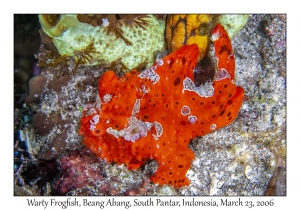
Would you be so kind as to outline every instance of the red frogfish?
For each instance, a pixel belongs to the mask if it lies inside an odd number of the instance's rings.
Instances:
[[[240,109],[243,99],[244,91],[241,87],[237,87],[234,82],[235,61],[230,40],[224,28],[218,24],[212,31],[211,39],[214,43],[216,56],[218,61],[218,69],[214,80],[198,87],[194,83],[194,72],[197,61],[199,50],[196,44],[182,46],[178,50],[159,60],[150,68],[141,72],[135,70],[126,73],[125,77],[117,77],[113,71],[106,71],[99,80],[98,86],[99,90],[96,107],[86,111],[85,115],[81,120],[81,125],[79,133],[83,136],[83,143],[95,154],[108,162],[115,162],[119,164],[126,164],[130,170],[137,169],[148,159],[155,159],[158,164],[158,170],[149,178],[152,182],[161,185],[167,184],[178,188],[189,184],[186,174],[194,157],[194,153],[188,146],[189,142],[195,137],[204,135],[229,124],[234,121]]]

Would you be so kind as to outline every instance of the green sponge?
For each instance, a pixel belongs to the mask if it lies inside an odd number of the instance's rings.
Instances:
[[[147,21],[147,25],[142,27],[131,23],[118,25],[118,32],[122,32],[123,38],[108,30],[110,23],[108,19],[103,18],[103,25],[92,26],[91,24],[79,22],[77,16],[69,14],[67,15],[40,15],[39,17],[42,28],[47,35],[51,37],[54,44],[61,55],[69,56],[84,55],[88,53],[87,59],[84,60],[85,63],[95,65],[102,63],[108,64],[120,60],[127,69],[142,68],[149,68],[154,62],[154,52],[163,50],[165,46],[164,32],[165,28],[165,22],[152,15],[148,15],[142,19]]]
[[[248,14],[240,15],[233,15],[229,14],[231,15],[220,15],[217,19],[217,23],[219,23],[224,26],[228,34],[231,39],[245,26],[248,20],[249,16]]]

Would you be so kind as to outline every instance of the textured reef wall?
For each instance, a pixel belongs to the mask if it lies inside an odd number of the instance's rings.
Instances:
[[[265,195],[285,195],[286,119],[286,15],[249,15],[247,24],[231,39],[235,61],[235,85],[244,88],[245,94],[241,107],[235,121],[225,127],[205,135],[192,135],[192,139],[185,150],[176,149],[172,158],[180,157],[181,151],[191,151],[194,153],[185,176],[189,182],[187,186],[170,184],[158,185],[151,178],[157,171],[161,163],[153,155],[149,155],[150,160],[138,159],[132,164],[136,170],[129,170],[126,164],[109,163],[108,159],[96,157],[94,150],[90,151],[82,143],[82,137],[78,132],[82,123],[80,119],[85,115],[93,115],[95,111],[99,110],[98,81],[109,69],[114,71],[117,77],[121,78],[132,67],[118,59],[95,64],[92,58],[97,57],[91,53],[99,54],[88,44],[81,54],[75,50],[75,55],[61,55],[53,44],[50,37],[41,31],[42,43],[37,57],[40,64],[45,66],[41,74],[31,79],[29,94],[21,100],[26,105],[15,107],[15,195],[22,195]],[[203,54],[202,64],[197,63],[194,73],[197,87],[204,86],[207,81],[200,81],[201,75],[209,80],[217,77],[216,72],[208,73],[215,70],[215,54],[213,44],[207,44],[207,52]],[[115,25],[107,33],[114,33],[118,42],[123,42],[124,48],[129,47],[127,35],[122,38],[120,33],[127,25],[111,17],[81,17],[81,21],[96,26],[106,27],[106,23],[97,20],[105,18],[109,21],[114,21]],[[164,44],[151,51],[152,60],[132,65],[141,69],[149,68],[153,63],[159,63],[167,53]],[[132,128],[126,137],[119,130],[124,128],[114,128],[108,131],[116,136],[115,130],[125,138],[138,142],[146,133],[141,133],[136,137],[136,129]],[[159,124],[152,123],[153,127],[148,129],[146,122],[143,126],[150,136],[159,137]],[[186,118],[191,117],[185,122],[191,124],[195,121],[193,108],[189,105],[189,109],[183,109]],[[154,24],[166,24],[170,17],[150,17]],[[160,113],[155,112],[147,118],[137,118],[149,122]],[[112,101],[108,94],[99,98],[102,103]],[[139,19],[137,27],[145,27],[145,23]],[[201,115],[197,112],[197,119],[200,124]],[[155,79],[153,75],[148,72],[148,78]],[[177,135],[190,133],[182,130]],[[125,20],[131,20],[135,17],[124,17]],[[213,113],[208,108],[202,112]],[[199,36],[211,36],[206,34],[195,34]],[[137,33],[146,31],[139,28]],[[53,18],[54,25],[58,19]],[[97,122],[95,117],[91,122]],[[211,22],[217,21],[212,17]],[[171,123],[172,116],[168,116]]]

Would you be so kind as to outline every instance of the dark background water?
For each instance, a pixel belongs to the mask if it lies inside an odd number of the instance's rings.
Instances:
[[[35,56],[38,52],[41,41],[39,33],[40,25],[37,14],[15,14],[14,17],[14,108],[22,106],[22,104],[27,92],[29,91],[29,81],[32,77],[37,75],[41,73],[41,68],[37,66],[37,60]]]

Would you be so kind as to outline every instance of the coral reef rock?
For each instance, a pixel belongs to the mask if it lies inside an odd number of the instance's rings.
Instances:
[[[44,71],[43,74],[33,78],[30,84],[30,95],[25,100],[31,108],[32,111],[36,113],[33,117],[31,124],[35,130],[35,138],[39,145],[38,158],[43,159],[51,159],[59,156],[68,150],[74,150],[82,147],[81,139],[77,132],[80,120],[81,113],[84,108],[95,102],[96,98],[96,94],[97,80],[104,70],[94,67],[84,67],[84,71],[80,67],[75,76],[70,74],[57,78],[55,69],[51,67]]]
[[[74,62],[61,63],[45,68],[40,76],[30,81],[30,93],[24,105],[24,92],[17,88],[15,95],[15,155],[14,172],[15,182],[14,191],[15,195],[47,195],[54,194],[81,195],[202,195],[230,196],[255,195],[286,195],[286,32],[286,15],[282,14],[262,15],[249,15],[248,22],[232,40],[235,60],[235,73],[231,76],[235,76],[235,85],[243,87],[245,94],[241,108],[235,120],[227,126],[192,140],[183,145],[185,149],[178,148],[169,159],[176,162],[182,151],[190,151],[191,157],[188,169],[183,175],[190,184],[177,189],[170,185],[159,186],[150,182],[150,178],[161,164],[154,160],[148,160],[137,170],[130,170],[123,164],[119,165],[106,162],[82,146],[82,138],[78,133],[81,117],[89,114],[92,118],[100,109],[100,97],[102,102],[101,109],[108,106],[119,96],[102,95],[98,96],[98,80],[108,68],[100,66],[79,65],[76,74],[63,74],[72,72]],[[151,113],[147,119],[142,115],[144,107],[141,103],[147,103],[146,109],[158,110],[156,106],[167,103],[160,95],[152,94],[151,101],[141,101],[134,106],[136,100],[127,106],[124,102],[132,100],[135,94],[131,93],[128,98],[124,97],[120,104],[128,115],[124,119],[123,127],[115,128],[112,120],[106,124],[111,126],[106,135],[114,140],[118,139],[109,133],[125,135],[121,130],[127,134],[126,139],[134,141],[135,143],[118,138],[127,145],[140,143],[146,130],[147,137],[158,143],[166,133],[172,130],[174,114],[167,119],[167,126],[159,137],[160,126],[157,122],[163,121],[162,109]],[[45,65],[60,56],[48,35],[41,33],[43,38],[38,59]],[[180,125],[181,130],[176,135],[176,140],[181,133],[185,135],[191,132],[186,129],[196,119],[189,116],[204,114],[194,112],[194,107],[188,106],[181,110],[187,116],[179,115],[188,125]],[[103,20],[92,16],[79,16],[80,21],[92,27],[101,27],[104,32]],[[52,163],[53,159],[61,164],[60,173],[50,179],[46,179],[49,170],[53,170],[54,166],[48,164],[46,169],[42,162]],[[94,183],[87,180],[85,186],[80,185],[80,178],[86,178],[90,169],[100,173]],[[176,91],[175,78],[163,84],[166,93]],[[181,98],[173,98],[167,107],[182,105],[180,109],[186,101]],[[124,48],[131,47],[117,32],[118,36],[112,35],[114,41],[121,42]],[[132,152],[142,154],[142,148],[148,149],[149,145],[143,145]],[[164,145],[160,144],[161,154],[169,154]],[[128,121],[133,112],[140,117],[136,120]],[[177,94],[192,94],[193,92],[181,89]],[[143,122],[153,122],[150,132],[147,128]],[[71,173],[72,168],[81,173],[77,180],[75,173]],[[64,185],[63,180],[65,176],[66,181],[78,180],[73,183]],[[60,192],[56,191],[60,183],[66,187]],[[150,94],[146,86],[138,92]],[[81,57],[77,52],[71,51],[70,56]],[[211,44],[209,55],[214,55],[215,52]],[[159,115],[161,121],[151,120]],[[129,81],[139,73],[127,77]],[[147,74],[155,81],[155,74]],[[91,121],[96,126],[97,116]],[[124,95],[128,89],[117,92]],[[202,80],[199,87],[203,86],[207,83]],[[173,63],[173,67],[182,63],[182,57],[178,64]],[[54,24],[60,16],[51,20]],[[25,77],[20,74],[23,85]],[[202,100],[211,101],[211,96]],[[166,146],[175,146],[168,141]],[[133,16],[124,18],[132,21]],[[210,60],[204,66],[210,67]],[[198,115],[196,124],[201,122]],[[141,128],[139,134],[135,128]],[[115,22],[108,16],[108,21]],[[112,28],[109,33],[116,33]],[[159,79],[165,78],[166,72]],[[99,122],[104,120],[100,115]],[[159,59],[157,65],[163,63]],[[162,65],[170,65],[165,61]],[[110,71],[106,76],[113,75]],[[147,73],[153,73],[150,68]],[[114,87],[110,82],[108,87]],[[152,149],[158,149],[155,144]],[[148,80],[148,84],[155,85]],[[185,63],[192,62],[186,59]],[[132,164],[139,165],[138,161]],[[222,75],[217,73],[214,77]],[[98,57],[98,53],[92,56]],[[17,73],[21,73],[19,67]],[[167,86],[171,81],[171,87]],[[216,107],[210,104],[210,108]],[[140,28],[142,32],[147,32]]]

